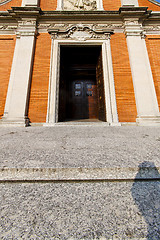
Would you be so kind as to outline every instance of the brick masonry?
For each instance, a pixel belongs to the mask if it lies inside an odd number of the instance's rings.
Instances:
[[[51,44],[51,39],[49,34],[47,33],[41,33],[37,38],[35,50],[35,55],[33,67],[33,71],[32,78],[30,95],[28,116],[29,116],[31,122],[45,122],[46,120],[47,109],[48,95],[49,75],[50,69],[50,64]]]
[[[155,4],[154,4],[147,0],[141,0],[137,1],[139,2],[139,7],[148,7],[148,10],[156,11],[160,11],[160,6],[159,6]]]
[[[114,77],[115,85],[116,97],[117,105],[119,120],[121,122],[135,122],[136,120],[137,113],[135,99],[132,77],[129,59],[128,51],[125,36],[123,33],[117,33],[111,37],[111,43],[112,57],[113,65]],[[121,46],[120,48],[118,47]]]
[[[15,36],[9,35],[0,35],[0,84],[1,88],[0,93],[0,118],[1,118],[4,112],[4,110],[6,98],[8,86],[10,75],[11,68],[12,64],[14,50],[15,44],[16,39]]]
[[[20,7],[22,3],[22,0],[13,0],[9,2],[8,3],[1,6],[0,7],[0,11],[6,11],[12,7],[14,6],[19,7]]]
[[[146,41],[149,57],[150,62],[155,86],[159,108],[160,110],[160,35],[149,35],[148,37],[147,35]]]

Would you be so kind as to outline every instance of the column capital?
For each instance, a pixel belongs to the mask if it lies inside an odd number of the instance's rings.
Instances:
[[[35,36],[37,32],[36,29],[36,27],[37,23],[36,18],[23,18],[20,20],[18,20],[18,24],[17,33],[16,31],[17,38],[20,38],[22,36]]]
[[[131,36],[142,36],[144,35],[143,32],[142,24],[140,23],[139,22],[139,18],[124,18],[124,25],[125,29],[124,27],[125,30],[124,30],[126,37]]]

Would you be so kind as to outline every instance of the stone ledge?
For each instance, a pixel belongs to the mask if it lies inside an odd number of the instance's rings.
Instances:
[[[98,180],[105,181],[117,181],[117,180],[121,181],[127,180],[125,181],[133,180],[131,181],[138,180],[160,180],[160,167],[156,168],[146,167],[141,168],[87,168],[0,168],[0,181],[94,181]]]

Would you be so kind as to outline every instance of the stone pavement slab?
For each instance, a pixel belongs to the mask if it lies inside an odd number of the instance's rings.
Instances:
[[[49,127],[7,128],[0,128],[0,167],[15,168],[94,168],[131,167],[136,168],[144,161],[154,162],[155,166],[160,168],[160,128],[156,127],[145,127],[127,126],[123,127],[73,126],[58,126],[56,127]]]
[[[42,240],[115,240],[160,240],[160,234],[160,128],[156,127],[138,127],[134,126],[114,127],[98,126],[94,125],[82,126],[78,125],[76,126],[38,127],[20,128],[0,128],[0,233],[0,239],[5,240],[19,240],[23,239]]]
[[[34,183],[1,183],[0,186],[0,239],[6,240],[11,239],[15,240],[28,239],[42,240],[46,239],[61,240],[97,240],[102,238],[106,240],[112,239],[126,240],[133,239],[138,240],[143,239],[156,240],[160,240],[160,181],[149,182],[80,182]]]

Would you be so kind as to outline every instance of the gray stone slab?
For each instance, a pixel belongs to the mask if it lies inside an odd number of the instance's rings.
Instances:
[[[92,126],[70,126],[44,127],[14,128],[0,128],[0,167],[3,168],[7,167],[10,168],[82,168],[86,167],[89,168],[110,168],[114,167],[127,168],[125,167],[137,168],[142,162],[146,161],[153,162],[156,167],[160,167],[160,153],[159,149],[160,145],[160,128],[156,127],[135,127],[131,126],[119,127],[105,127],[103,126],[99,127],[90,125]]]
[[[138,180],[160,180],[160,168],[156,168],[153,163],[144,162],[140,168],[0,168],[0,181],[36,181],[69,181],[74,180],[79,181],[86,180],[90,181],[91,180],[102,180],[109,181],[124,180],[128,181],[137,179]],[[143,167],[147,163],[148,166],[150,164],[150,167]]]
[[[11,239],[15,240],[24,239],[51,239],[58,240],[73,239],[77,240],[82,239],[88,240],[103,239],[117,239],[124,240],[133,239],[137,240],[142,239],[156,240],[160,239],[160,181],[148,182],[150,181],[142,182],[99,182],[45,183],[22,183],[0,184],[0,203],[0,239],[7,240]]]

